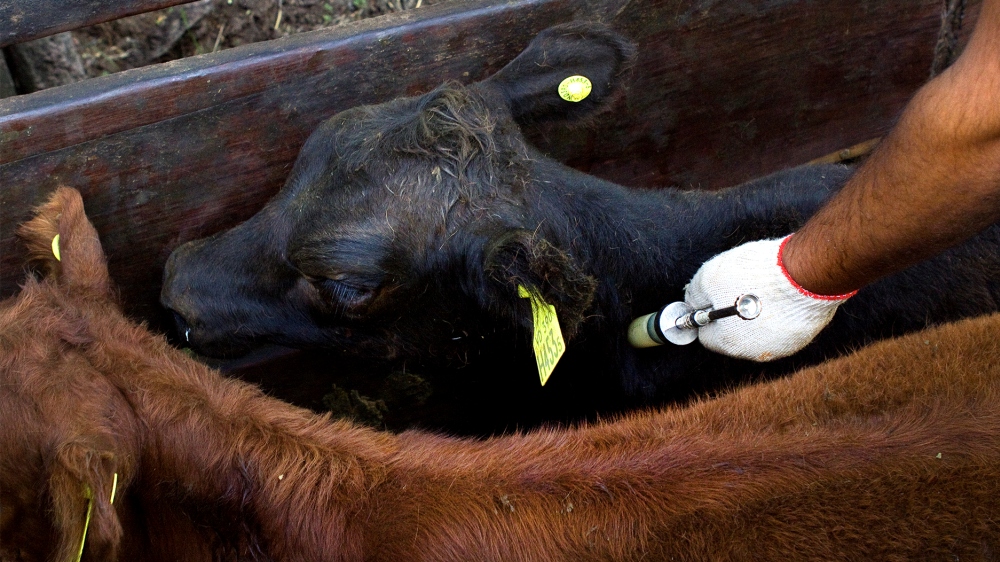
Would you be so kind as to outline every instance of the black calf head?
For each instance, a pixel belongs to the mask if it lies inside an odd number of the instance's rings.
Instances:
[[[553,28],[539,35],[520,56],[491,78],[469,86],[448,83],[425,95],[346,110],[324,123],[308,139],[283,190],[258,214],[232,230],[178,247],[167,264],[162,302],[178,315],[181,333],[205,353],[237,351],[258,340],[297,346],[343,347],[368,355],[447,355],[486,338],[499,326],[531,326],[530,306],[518,296],[517,285],[535,288],[557,308],[564,332],[571,337],[593,297],[595,282],[583,274],[572,256],[534,234],[542,218],[524,212],[531,202],[534,154],[522,137],[517,122],[550,119],[582,120],[607,107],[617,89],[616,81],[632,58],[632,47],[619,36],[600,26],[575,24]],[[579,102],[564,101],[558,94],[559,83],[571,75],[586,75],[594,85],[589,97]]]

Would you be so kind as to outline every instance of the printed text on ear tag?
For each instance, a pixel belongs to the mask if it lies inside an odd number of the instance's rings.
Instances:
[[[592,90],[592,82],[587,78],[580,75],[574,75],[564,79],[558,86],[558,93],[563,100],[571,102],[578,102],[588,97]]]
[[[521,298],[529,298],[531,304],[533,321],[533,346],[541,383],[544,386],[565,349],[565,343],[559,325],[555,307],[545,302],[541,295],[534,288],[528,289],[518,284],[518,293]]]

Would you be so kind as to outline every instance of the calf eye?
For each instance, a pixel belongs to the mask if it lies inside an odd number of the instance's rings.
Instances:
[[[328,278],[315,278],[310,280],[326,301],[349,307],[360,305],[366,302],[373,295],[373,290],[370,288],[351,283],[345,280]]]

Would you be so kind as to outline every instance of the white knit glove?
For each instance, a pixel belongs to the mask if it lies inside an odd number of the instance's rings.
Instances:
[[[696,308],[712,307],[718,309],[732,306],[740,295],[750,293],[758,296],[762,310],[756,319],[745,320],[735,316],[720,319],[699,329],[699,339],[705,348],[730,356],[757,361],[769,361],[791,355],[803,348],[829,323],[840,304],[855,293],[836,296],[824,296],[811,293],[794,282],[787,273],[781,261],[781,251],[788,238],[766,240],[747,243],[729,250],[709,260],[697,271],[686,289],[685,302]]]

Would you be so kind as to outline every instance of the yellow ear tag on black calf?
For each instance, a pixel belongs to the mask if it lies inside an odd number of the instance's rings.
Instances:
[[[592,90],[592,84],[589,79],[581,75],[573,75],[563,80],[558,87],[558,93],[563,100],[571,102],[579,102],[588,97]]]
[[[545,385],[558,361],[565,350],[565,343],[559,325],[555,307],[545,302],[542,296],[534,288],[528,289],[518,284],[518,293],[521,298],[529,298],[531,303],[533,322],[533,344],[541,385]]]

